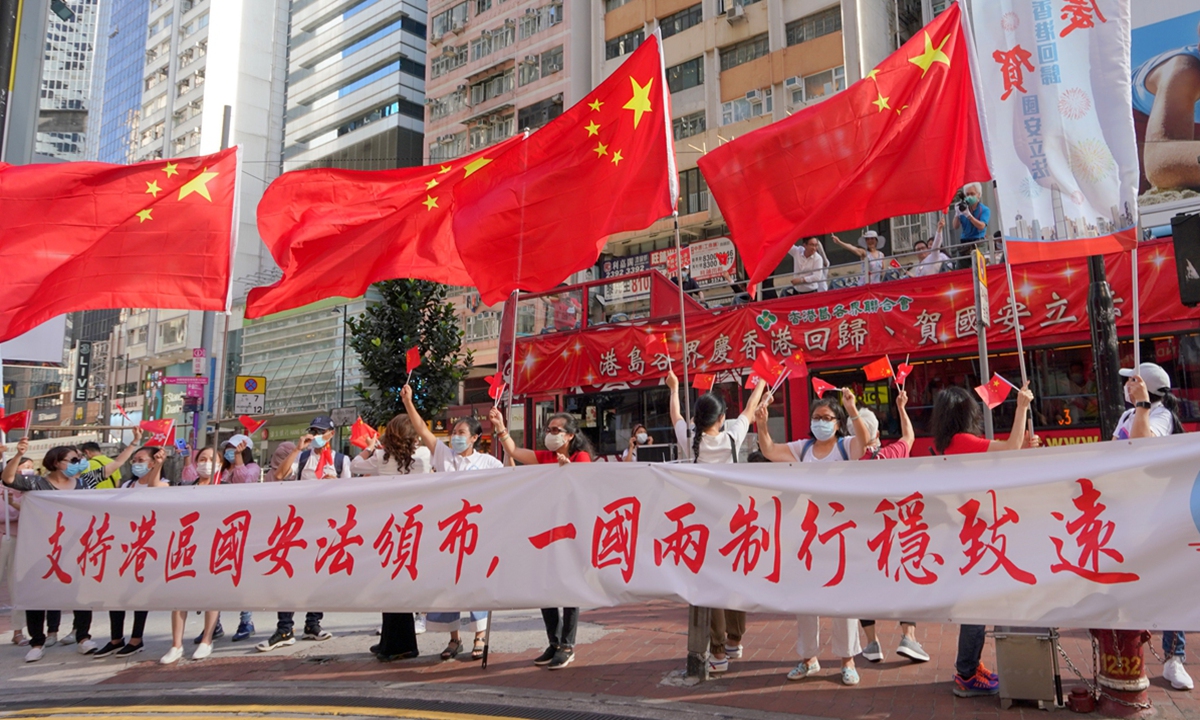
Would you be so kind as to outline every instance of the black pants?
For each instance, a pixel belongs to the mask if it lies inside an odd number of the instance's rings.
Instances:
[[[413,652],[418,650],[414,615],[410,613],[383,613],[382,618],[382,627],[379,654],[385,656],[399,655]]]
[[[874,626],[877,622],[875,620],[867,619],[860,619],[859,621],[863,628]],[[901,625],[911,625],[915,626],[916,623],[908,621],[899,621]]]
[[[124,637],[124,626],[126,615],[126,611],[109,611],[110,623],[110,635],[113,642],[121,641]],[[134,611],[133,625],[131,635],[131,640],[141,641],[144,631],[148,615],[148,611]]]
[[[579,608],[562,608],[560,613],[559,608],[543,608],[542,613],[550,645],[570,649],[575,643],[579,612]]]
[[[48,611],[40,611],[27,610],[25,614],[27,628],[30,634],[30,646],[35,647],[41,647],[45,644],[47,632],[58,633],[61,621],[61,611],[56,610]]]
[[[294,612],[279,612],[277,615],[277,630],[282,633],[289,633],[293,631],[294,627]],[[319,612],[306,612],[304,629],[319,629],[323,618],[323,613]]]

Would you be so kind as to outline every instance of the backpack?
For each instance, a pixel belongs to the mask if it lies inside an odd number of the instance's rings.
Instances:
[[[724,433],[729,438],[732,461],[734,464],[738,464],[738,454],[736,444],[733,435],[730,433]],[[693,464],[698,463],[698,451],[693,459]]]
[[[334,451],[334,465],[338,478],[343,475],[344,464],[346,460],[346,456],[340,452]],[[299,476],[307,465],[308,461],[312,454],[312,450],[306,450],[301,452],[298,461],[297,480],[299,480]]]
[[[841,455],[843,460],[850,460],[848,449],[845,446],[846,437],[841,437],[837,439],[836,445]],[[800,459],[803,463],[803,458],[807,455],[811,447],[815,444],[815,440],[810,438],[805,443],[800,454]]]

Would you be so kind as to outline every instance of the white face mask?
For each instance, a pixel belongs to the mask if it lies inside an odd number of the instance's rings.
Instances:
[[[636,434],[636,439],[639,444],[646,444],[649,438],[647,433],[641,432]]]
[[[835,421],[829,420],[813,419],[810,424],[810,428],[814,437],[820,441],[828,440],[834,436],[836,432],[836,425]]]
[[[204,461],[197,463],[196,468],[199,475],[205,478],[212,477],[214,468],[214,465],[212,461]]]
[[[564,434],[556,434],[546,433],[544,440],[545,447],[552,452],[556,452],[566,444],[566,439]]]

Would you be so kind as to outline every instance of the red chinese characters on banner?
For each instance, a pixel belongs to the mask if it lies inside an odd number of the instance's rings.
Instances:
[[[960,575],[965,575],[978,565],[990,552],[995,562],[989,567],[979,573],[987,576],[1001,567],[1014,580],[1034,586],[1037,581],[1033,574],[1018,567],[1007,555],[1007,536],[999,530],[1008,523],[1017,524],[1021,518],[1011,507],[1004,507],[1003,515],[998,512],[998,503],[995,491],[989,489],[988,494],[991,500],[991,522],[979,518],[980,502],[973,497],[957,509],[965,517],[959,537],[965,548],[963,552],[967,559],[967,563],[959,569]]]
[[[1080,550],[1078,560],[1074,563],[1064,557],[1065,540],[1053,536],[1049,537],[1058,555],[1059,562],[1051,566],[1052,573],[1071,572],[1091,581],[1102,584],[1113,584],[1139,581],[1139,574],[1124,572],[1103,572],[1098,569],[1102,555],[1119,563],[1124,563],[1124,555],[1117,550],[1107,547],[1115,531],[1115,522],[1103,521],[1099,518],[1108,507],[1100,501],[1101,493],[1088,478],[1077,479],[1081,494],[1073,500],[1074,507],[1081,513],[1078,517],[1066,522],[1065,527],[1068,534],[1074,536],[1076,547]],[[1052,511],[1051,516],[1060,521],[1066,520],[1064,514]]]
[[[924,507],[923,494],[916,492],[896,503],[884,498],[877,506],[875,512],[882,515],[884,522],[883,530],[868,542],[868,548],[879,553],[878,568],[898,582],[902,571],[910,582],[920,585],[929,585],[937,581],[937,575],[925,563],[927,558],[938,565],[945,564],[940,554],[927,552],[930,541],[928,527],[923,518]],[[899,540],[899,559],[893,574],[891,562],[896,540]],[[894,509],[896,518],[889,514]]]
[[[198,548],[192,541],[194,526],[200,516],[200,512],[192,512],[182,517],[179,522],[181,527],[178,532],[172,531],[169,539],[165,562],[164,572],[165,582],[170,582],[177,579],[187,577],[196,578],[196,571],[192,568],[194,556]]]
[[[664,559],[671,559],[677,567],[682,562],[694,575],[699,572],[704,563],[710,531],[704,524],[685,525],[683,520],[695,513],[696,509],[693,503],[685,503],[665,513],[666,518],[676,524],[675,530],[662,539],[655,539],[655,566],[661,566]]]
[[[332,518],[327,519],[328,526],[334,531],[334,538],[322,537],[316,540],[316,544],[320,551],[315,562],[315,572],[319,574],[328,561],[329,565],[328,575],[333,575],[340,572],[353,576],[354,558],[350,551],[351,546],[364,545],[364,538],[360,535],[350,535],[357,525],[355,505],[346,505],[347,512],[346,521],[339,526],[336,520]]]
[[[459,582],[464,557],[473,554],[476,548],[479,533],[477,525],[469,521],[470,515],[482,513],[482,506],[469,503],[466,499],[462,499],[462,508],[457,512],[440,521],[438,527],[440,531],[448,531],[439,547],[440,552],[457,553],[455,584]]]
[[[1080,29],[1089,29],[1094,27],[1097,20],[1103,23],[1108,22],[1101,12],[1096,0],[1062,0],[1063,6],[1060,18],[1069,22],[1060,33],[1060,37],[1065,37],[1075,30]]]
[[[110,519],[109,513],[105,513],[102,521],[97,528],[97,518],[93,515],[86,530],[79,541],[83,549],[77,558],[77,562],[82,576],[86,577],[89,572],[89,567],[94,568],[96,572],[92,579],[102,583],[106,566],[107,555],[111,548],[114,536],[108,534]]]
[[[224,528],[219,528],[215,531],[211,547],[209,572],[213,575],[229,572],[235,588],[241,581],[246,540],[252,515],[243,509],[226,517],[221,524]]]
[[[149,546],[149,541],[153,538],[156,520],[156,515],[153,510],[149,518],[143,516],[140,522],[130,522],[130,529],[134,534],[134,538],[130,542],[121,544],[121,551],[127,554],[119,569],[119,576],[123,576],[128,568],[133,565],[133,578],[139,583],[144,583],[143,571],[148,557],[158,560],[158,552]]]
[[[269,558],[274,565],[262,574],[267,577],[283,569],[288,578],[293,577],[294,569],[288,558],[289,553],[293,548],[306,549],[308,545],[307,541],[297,537],[303,526],[304,522],[303,518],[297,516],[295,506],[289,504],[289,512],[287,518],[278,517],[275,525],[268,538],[268,548],[253,556],[254,562],[262,562]]]
[[[395,515],[391,514],[373,543],[373,547],[381,558],[381,567],[385,569],[390,565],[395,566],[390,577],[395,580],[402,570],[406,570],[412,580],[416,580],[418,575],[418,553],[424,524],[416,519],[416,515],[424,509],[422,504],[418,504],[405,511],[403,524],[397,522]]]
[[[836,536],[838,540],[838,567],[831,579],[825,583],[823,587],[831,587],[840,584],[844,578],[846,566],[846,549],[845,532],[858,526],[853,520],[847,520],[829,529],[825,533],[820,533],[816,521],[819,514],[819,506],[809,499],[804,519],[800,525],[804,535],[797,558],[804,563],[806,570],[811,570],[813,559],[811,547],[814,538],[824,545]],[[830,502],[831,520],[844,511],[846,506],[837,502]]]
[[[774,512],[773,527],[770,531],[767,527],[754,524],[759,517],[754,498],[750,497],[748,506],[739,505],[729,523],[730,532],[734,535],[733,539],[719,550],[720,554],[727,557],[733,554],[732,570],[737,573],[739,564],[744,577],[755,569],[762,553],[773,549],[772,571],[765,577],[769,582],[778,583],[780,579],[781,567],[780,541],[781,505],[779,497],[772,497]]]
[[[993,51],[993,59],[1000,64],[1004,82],[1004,93],[1000,96],[1001,101],[1009,99],[1014,89],[1023,94],[1027,92],[1024,86],[1024,72],[1031,72],[1035,69],[1031,61],[1032,53],[1018,45],[1007,51],[997,50]]]
[[[623,581],[628,585],[634,573],[641,504],[635,497],[626,497],[614,501],[604,507],[604,512],[610,516],[606,519],[598,516],[594,525],[591,552],[592,566],[598,569],[614,565],[620,566]]]
[[[62,525],[63,513],[59,511],[56,518],[55,529],[48,539],[51,550],[46,556],[50,563],[50,568],[41,579],[47,579],[53,575],[60,583],[69,584],[73,581],[70,576],[61,566],[61,556],[63,551],[61,540],[66,528]]]

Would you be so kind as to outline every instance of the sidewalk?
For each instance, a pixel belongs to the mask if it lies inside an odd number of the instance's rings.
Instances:
[[[750,615],[743,660],[731,662],[731,671],[700,687],[679,687],[676,673],[684,667],[686,640],[686,608],[674,604],[654,603],[583,612],[575,663],[555,673],[531,664],[545,642],[536,613],[498,614],[488,670],[466,659],[442,664],[436,660],[447,636],[431,633],[420,636],[421,659],[383,665],[368,655],[365,648],[374,642],[374,616],[333,614],[325,622],[339,637],[326,643],[305,643],[267,654],[221,639],[212,659],[163,667],[156,662],[168,643],[148,632],[147,651],[125,666],[109,660],[94,661],[54,649],[35,667],[19,663],[25,649],[0,645],[0,666],[15,683],[49,673],[68,683],[141,684],[289,682],[312,691],[314,683],[329,682],[454,684],[619,697],[663,707],[683,703],[834,718],[984,718],[991,720],[1045,717],[1033,706],[1001,711],[997,698],[957,699],[950,693],[957,638],[957,626],[932,624],[919,625],[917,637],[932,657],[929,663],[913,664],[891,653],[900,635],[896,624],[883,620],[878,626],[882,646],[889,652],[885,662],[872,664],[859,657],[860,686],[841,686],[837,662],[824,648],[821,677],[799,682],[787,682],[785,673],[796,664],[794,622],[784,615]],[[1151,697],[1161,718],[1200,718],[1200,696],[1173,690],[1159,677],[1161,665],[1150,655],[1146,663],[1152,675]],[[1062,645],[1082,671],[1091,672],[1091,645],[1084,631],[1067,631]],[[70,666],[88,664],[78,672],[55,673],[45,666],[53,657]],[[260,640],[269,632],[270,613],[255,614]],[[107,633],[107,616],[98,612],[93,631],[98,640]],[[984,654],[984,663],[995,669],[994,649],[990,640]],[[1079,683],[1064,665],[1062,669],[1065,690]],[[8,639],[7,613],[0,621],[0,632]],[[198,632],[199,622],[190,619],[188,637]]]

